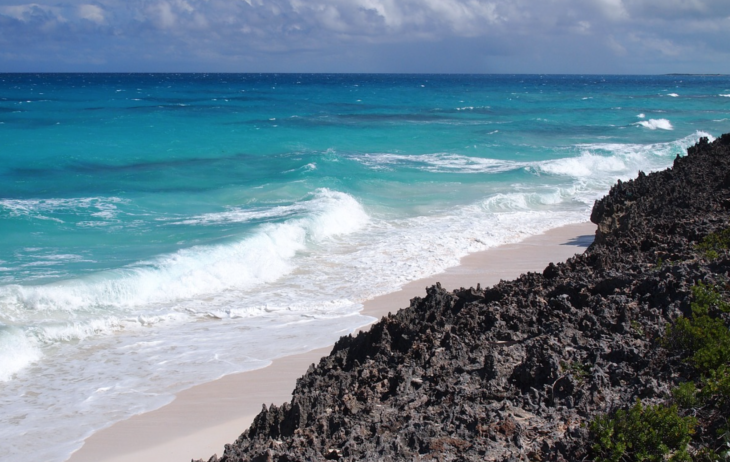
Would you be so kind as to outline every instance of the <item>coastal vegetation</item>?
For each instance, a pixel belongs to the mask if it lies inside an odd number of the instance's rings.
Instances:
[[[706,460],[730,460],[728,416],[730,400],[730,330],[721,315],[730,313],[730,305],[721,294],[719,287],[698,282],[692,289],[691,316],[678,318],[675,324],[669,325],[663,343],[665,347],[686,357],[698,375],[696,381],[686,381],[676,387],[667,403],[644,407],[640,400],[627,410],[619,410],[611,415],[602,414],[595,417],[590,426],[593,439],[592,451],[599,462],[638,461],[687,461],[693,459],[688,450],[690,443],[695,443],[694,458]],[[730,234],[724,231],[707,236],[697,248],[707,254],[709,247],[713,252],[719,248],[726,249],[728,245],[717,238]],[[699,438],[693,442],[698,419],[703,419],[703,427],[715,430],[718,437],[714,443],[711,438]],[[717,253],[708,258],[717,258]]]
[[[671,461],[691,461],[687,448],[696,427],[696,419],[690,416],[685,417],[679,416],[677,405],[669,406],[660,405],[644,406],[640,400],[626,411],[618,410],[613,416],[599,415],[591,423],[590,428],[596,442],[591,446],[598,462],[618,462],[624,460],[660,462],[667,458]]]

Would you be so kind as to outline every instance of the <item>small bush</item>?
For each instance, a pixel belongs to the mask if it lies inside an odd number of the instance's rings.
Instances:
[[[585,364],[577,362],[568,363],[564,362],[560,363],[562,370],[567,372],[571,374],[578,382],[583,382],[586,378],[592,374],[592,364]]]
[[[644,336],[644,331],[642,325],[637,321],[633,320],[629,323],[632,329],[636,334],[640,336]]]
[[[700,282],[692,288],[692,291],[694,300],[691,304],[693,314],[704,315],[710,314],[710,308],[715,307],[720,311],[725,313],[730,312],[730,304],[724,301],[721,294],[712,285],[706,285]]]
[[[720,254],[730,249],[730,228],[710,234],[701,240],[701,242],[695,247],[702,252],[707,259],[712,260],[719,258]]]
[[[691,461],[687,449],[697,422],[693,417],[680,417],[676,406],[669,407],[661,405],[644,407],[639,399],[636,404],[626,411],[619,410],[612,417],[607,415],[598,416],[589,424],[595,443],[591,446],[598,462],[638,461],[661,462],[668,456],[670,461]]]
[[[730,311],[730,306],[713,287],[700,283],[692,288],[694,300],[691,304],[692,314],[690,318],[679,318],[675,324],[667,328],[666,345],[673,349],[684,351],[691,354],[690,362],[699,370],[706,373],[717,368],[723,364],[730,362],[730,330],[721,319],[710,315],[712,309],[724,312]]]
[[[677,387],[676,389],[672,390],[672,393],[674,400],[681,408],[688,409],[694,408],[699,402],[697,390],[696,386],[694,382],[684,382]]]
[[[714,370],[709,371],[708,375],[702,379],[700,397],[704,400],[717,400],[717,404],[721,406],[730,404],[730,367],[726,364]]]
[[[674,402],[684,409],[690,409],[707,404],[711,404],[715,407],[720,407],[730,405],[730,365],[723,365],[715,369],[710,371],[700,379],[696,385],[694,382],[684,382],[672,391],[672,395]]]

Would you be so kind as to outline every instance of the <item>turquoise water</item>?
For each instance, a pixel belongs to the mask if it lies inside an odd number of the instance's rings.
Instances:
[[[551,76],[126,74],[0,74],[0,419],[0,456],[4,460],[64,460],[86,435],[112,422],[169,402],[174,392],[222,375],[261,366],[277,356],[325,345],[371,320],[358,314],[362,301],[457,264],[461,256],[571,223],[587,221],[592,204],[617,180],[666,167],[701,136],[716,137],[730,128],[730,77],[669,76]],[[40,435],[49,443],[47,448],[33,447]]]

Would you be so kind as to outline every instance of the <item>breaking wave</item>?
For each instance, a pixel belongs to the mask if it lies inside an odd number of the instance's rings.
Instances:
[[[651,130],[661,129],[664,130],[672,130],[674,129],[670,121],[666,119],[650,119],[646,121],[640,121],[635,124]]]

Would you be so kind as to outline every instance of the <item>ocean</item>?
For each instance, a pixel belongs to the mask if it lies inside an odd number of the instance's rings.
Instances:
[[[374,320],[359,314],[363,301],[458,264],[463,256],[569,224],[587,221],[593,204],[618,180],[666,168],[696,140],[730,131],[730,76],[708,76],[168,74],[0,74],[0,459],[63,461],[95,430],[170,402],[177,391],[229,374],[265,366],[274,358],[324,346]]]

